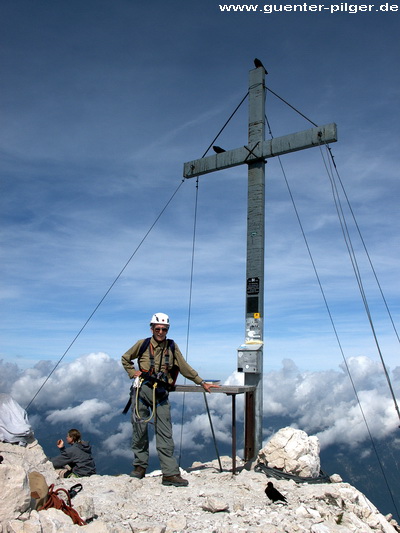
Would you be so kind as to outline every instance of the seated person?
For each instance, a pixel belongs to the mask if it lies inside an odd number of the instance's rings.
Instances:
[[[71,446],[69,449],[65,448],[64,441],[61,439],[57,441],[57,446],[60,450],[60,455],[50,459],[55,469],[63,469],[67,468],[71,470],[64,473],[63,477],[68,477],[72,475],[79,477],[90,476],[96,473],[96,467],[91,452],[91,447],[89,443],[81,440],[81,433],[76,429],[72,429],[68,431],[66,439]]]

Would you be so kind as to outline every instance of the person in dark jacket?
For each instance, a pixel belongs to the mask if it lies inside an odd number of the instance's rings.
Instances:
[[[64,441],[61,439],[57,441],[57,446],[60,450],[60,455],[50,459],[55,469],[71,468],[70,473],[67,472],[63,477],[67,477],[72,474],[78,477],[90,476],[96,474],[96,470],[95,463],[91,454],[91,447],[89,443],[81,440],[81,433],[76,429],[72,429],[68,431],[66,439],[71,446],[69,448],[65,448]]]

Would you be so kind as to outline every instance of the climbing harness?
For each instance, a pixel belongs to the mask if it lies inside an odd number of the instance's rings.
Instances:
[[[140,358],[148,348],[150,360],[150,368],[148,371],[142,370],[142,374],[135,380],[131,387],[129,399],[123,411],[123,415],[127,413],[132,403],[133,396],[135,400],[133,412],[134,420],[144,422],[149,422],[155,415],[157,405],[165,403],[169,392],[175,390],[175,383],[179,373],[179,369],[175,364],[169,369],[170,357],[170,351],[175,355],[175,342],[171,339],[167,339],[167,345],[161,358],[160,363],[160,367],[156,374],[155,369],[154,348],[150,341],[151,337],[145,339],[140,347],[138,355],[138,364],[141,369]],[[152,401],[150,405],[140,397],[140,388],[144,385],[148,386],[152,388]],[[142,419],[139,413],[138,405],[139,401],[146,405],[152,411],[148,419]],[[172,379],[172,383],[168,382],[167,376],[168,372]],[[164,372],[161,368],[164,367]]]

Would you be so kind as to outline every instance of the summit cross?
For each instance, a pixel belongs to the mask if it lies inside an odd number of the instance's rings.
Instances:
[[[301,150],[337,141],[337,125],[333,123],[265,141],[265,99],[266,93],[265,80],[266,70],[261,64],[256,68],[249,71],[249,104],[248,145],[184,163],[183,178],[190,178],[244,164],[248,166],[247,246],[246,279],[245,343],[238,348],[238,370],[244,373],[244,384],[256,387],[254,395],[254,426],[250,432],[245,431],[245,460],[251,460],[262,447],[263,385],[263,339],[264,291],[265,191],[265,165],[266,159]]]

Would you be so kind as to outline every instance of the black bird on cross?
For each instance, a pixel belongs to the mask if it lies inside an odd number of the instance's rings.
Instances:
[[[256,68],[260,68],[260,67],[264,68],[266,74],[268,74],[268,73],[260,59],[256,58],[254,60],[254,64]]]
[[[225,152],[226,150],[218,146],[215,145],[211,148],[213,148],[214,152],[218,154],[221,153]]]

